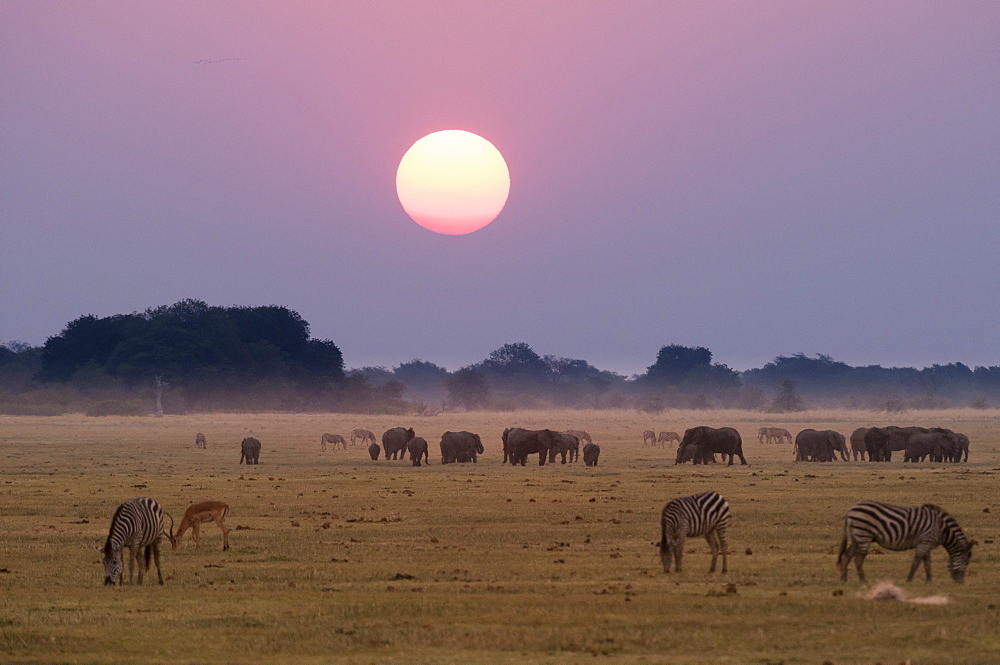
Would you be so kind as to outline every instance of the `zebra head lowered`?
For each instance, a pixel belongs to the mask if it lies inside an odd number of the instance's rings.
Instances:
[[[113,585],[117,582],[124,583],[124,579],[121,575],[124,569],[121,548],[113,548],[110,539],[102,546],[96,546],[97,551],[102,552],[104,556],[102,561],[105,572],[104,585]]]

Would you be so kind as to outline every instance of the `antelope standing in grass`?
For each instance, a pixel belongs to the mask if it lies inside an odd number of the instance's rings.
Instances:
[[[173,550],[176,550],[185,531],[190,527],[192,531],[192,536],[196,544],[196,548],[200,547],[200,524],[213,521],[221,528],[223,536],[223,550],[229,550],[228,534],[231,530],[226,527],[224,520],[228,513],[229,507],[225,502],[210,500],[191,505],[185,512],[175,534],[172,529],[168,535]]]
[[[207,448],[207,441],[206,436],[202,433],[197,433],[195,440],[195,447],[205,449]]]

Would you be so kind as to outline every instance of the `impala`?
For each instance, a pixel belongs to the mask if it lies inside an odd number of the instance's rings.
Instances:
[[[210,500],[191,505],[185,512],[176,532],[171,529],[168,535],[173,550],[176,550],[185,531],[190,527],[192,531],[192,535],[197,547],[200,547],[200,524],[213,521],[221,528],[223,536],[223,550],[229,550],[228,535],[230,531],[223,522],[228,513],[229,507],[225,502]]]

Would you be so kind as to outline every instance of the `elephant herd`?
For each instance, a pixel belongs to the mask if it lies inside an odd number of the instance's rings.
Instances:
[[[588,466],[597,466],[601,447],[593,443],[588,433],[581,430],[556,431],[547,429],[539,430],[528,430],[520,428],[507,428],[502,434],[504,463],[525,465],[528,454],[539,454],[539,465],[555,461],[558,455],[563,464],[579,460],[582,442],[586,442],[582,447],[584,463]],[[386,460],[405,459],[407,453],[414,467],[429,463],[429,445],[424,438],[416,436],[413,428],[394,427],[383,433],[381,446],[375,441],[375,435],[368,430],[353,430],[352,445],[356,439],[373,441],[367,449],[372,460],[377,461],[383,453]],[[486,452],[479,434],[466,431],[448,431],[441,436],[440,447],[442,464],[477,462],[478,456]],[[260,440],[247,436],[241,443],[240,464],[258,464],[261,447]],[[346,449],[346,439],[339,435],[326,433],[321,437],[321,449],[325,451],[327,443]],[[196,446],[203,447],[204,435],[196,436]]]
[[[964,434],[940,427],[929,428],[888,426],[884,427],[857,428],[849,438],[834,430],[804,429],[794,436],[794,461],[823,462],[858,460],[876,462],[891,461],[893,452],[902,452],[904,461],[968,462],[969,438]],[[503,463],[525,466],[530,455],[538,455],[539,466],[555,462],[558,457],[563,464],[578,461],[581,453],[586,466],[597,466],[601,448],[593,442],[588,433],[581,430],[560,431],[549,429],[531,430],[514,427],[502,432]],[[736,429],[729,427],[716,428],[697,426],[686,430],[683,437],[672,436],[669,440],[679,440],[675,463],[707,464],[716,462],[716,454],[732,465],[737,456],[742,464],[746,465],[741,436]],[[405,459],[407,453],[414,467],[429,463],[429,445],[424,438],[416,436],[413,428],[394,427],[383,432],[381,447],[370,430],[353,430],[351,440],[371,440],[368,450],[372,460],[378,460],[383,453],[386,460]],[[485,450],[480,435],[467,431],[443,433],[440,444],[441,464],[477,462]],[[259,462],[261,442],[253,437],[247,437],[241,443],[240,463],[255,464]],[[792,441],[791,433],[781,428],[759,428],[758,439],[761,443]],[[346,441],[339,435],[324,434],[321,443],[324,449],[327,442],[346,448]],[[196,436],[196,446],[205,448],[204,435]]]
[[[596,466],[600,455],[600,446],[593,443],[588,433],[581,430],[557,431],[548,429],[530,430],[519,428],[507,428],[502,435],[504,463],[526,465],[528,455],[538,454],[540,467],[547,462],[555,463],[557,456],[563,464],[577,461],[580,457],[582,441],[583,460],[587,466]],[[404,459],[407,451],[414,466],[421,466],[421,461],[429,463],[428,445],[425,439],[416,436],[412,428],[397,427],[387,430],[382,436],[382,447],[374,442],[367,448],[372,460],[378,460],[383,451],[385,460]],[[479,434],[465,431],[443,433],[440,443],[441,464],[477,462],[479,457],[485,450]]]
[[[891,426],[855,429],[849,440],[844,435],[833,430],[803,429],[794,439],[794,461],[833,462],[839,454],[840,460],[866,460],[876,462],[891,461],[892,451],[903,451],[905,462],[916,462],[928,459],[935,462],[968,462],[969,437],[945,428],[902,427]],[[735,429],[727,427],[717,429],[702,426],[686,430],[677,448],[676,464],[691,462],[698,464],[715,462],[715,455],[729,456],[728,464],[733,465],[734,456],[738,456],[743,464],[747,463],[743,455],[741,436]],[[757,439],[761,442],[792,442],[791,434],[780,428],[760,428]]]
[[[890,462],[893,452],[903,452],[905,462],[916,462],[928,459],[935,462],[968,462],[969,440],[966,435],[943,428],[903,427],[889,426],[885,427],[857,428],[850,436],[850,450],[843,434],[832,430],[819,431],[810,429],[803,430],[796,436],[794,447],[795,461],[831,462],[835,460],[838,454],[843,461],[858,460],[876,462]]]
[[[866,453],[870,462],[886,462],[891,461],[892,452],[903,452],[905,462],[916,462],[928,459],[935,462],[968,462],[969,454],[969,438],[964,434],[940,427],[928,428],[914,426],[906,427],[888,426],[890,427],[857,428],[850,437],[852,455],[855,460],[860,459],[864,460]]]

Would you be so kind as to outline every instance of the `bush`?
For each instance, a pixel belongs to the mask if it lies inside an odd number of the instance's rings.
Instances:
[[[89,405],[85,411],[85,415],[94,417],[107,416],[143,416],[149,414],[149,409],[142,406],[139,402],[132,400],[103,400]]]

